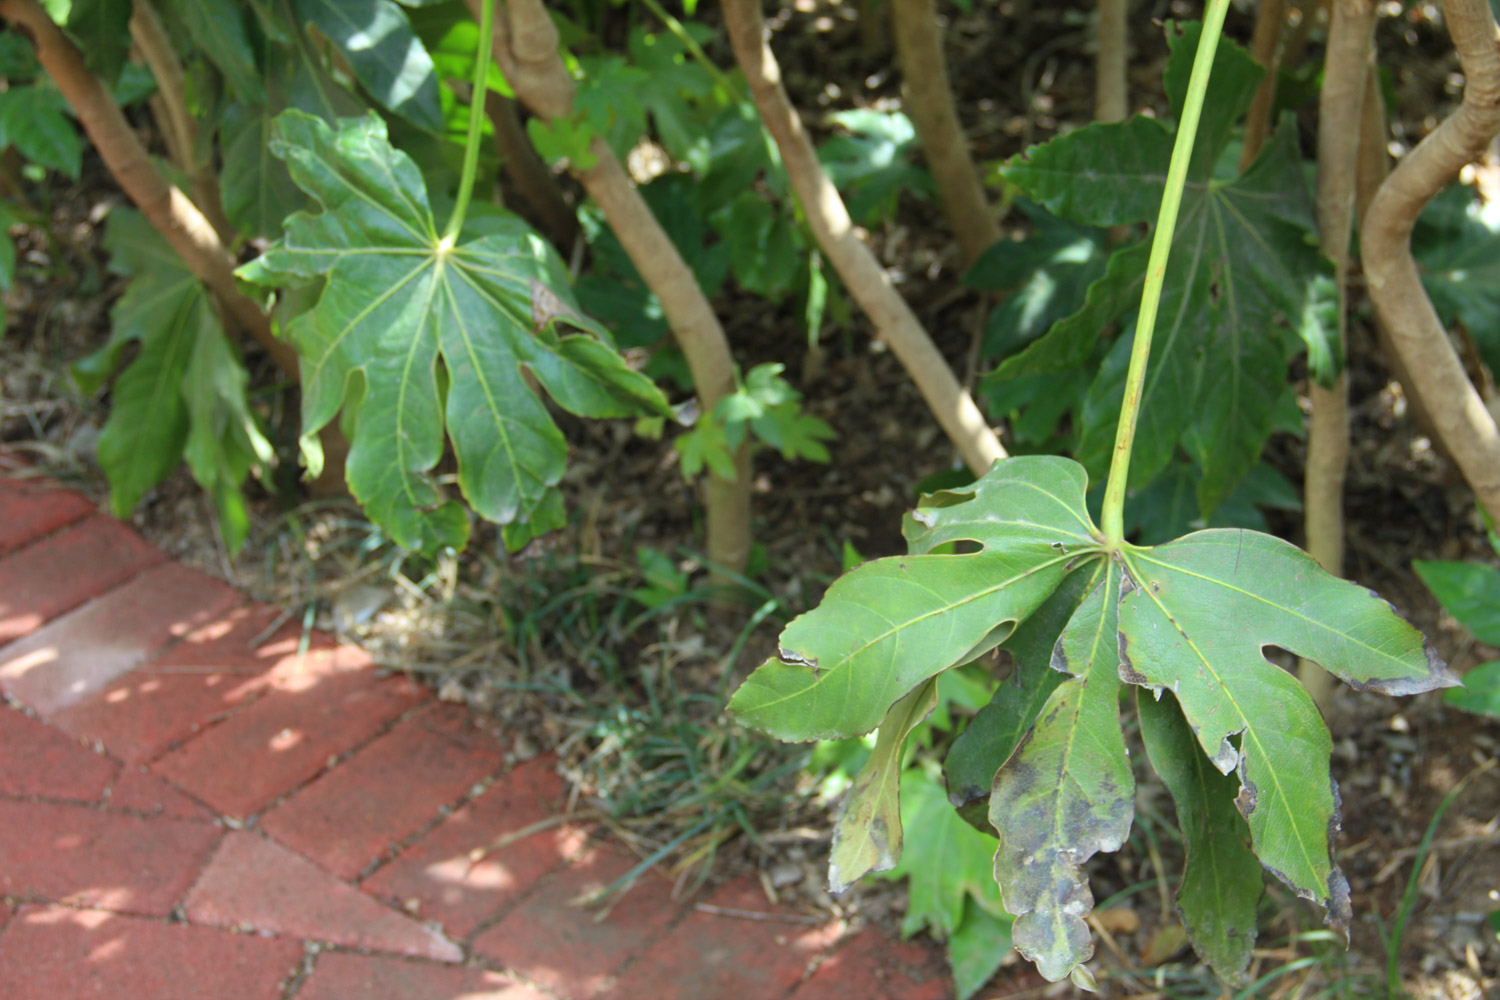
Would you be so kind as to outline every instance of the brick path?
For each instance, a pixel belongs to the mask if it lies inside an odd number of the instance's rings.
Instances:
[[[320,635],[299,655],[299,630],[287,626],[254,646],[276,617],[222,583],[177,564],[78,495],[0,470],[0,724],[0,994],[7,1000],[180,1000],[518,1000],[609,997],[625,1000],[940,1000],[953,994],[940,959],[929,948],[887,940],[872,930],[850,936],[824,915],[773,905],[755,881],[735,880],[694,900],[673,900],[666,882],[650,874],[602,919],[572,901],[625,873],[635,859],[560,813],[565,793],[551,757],[514,763],[505,736],[401,677],[379,677],[361,652]]]

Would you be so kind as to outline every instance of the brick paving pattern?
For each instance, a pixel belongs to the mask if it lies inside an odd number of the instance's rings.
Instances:
[[[689,898],[674,898],[668,882],[651,872],[603,915],[578,902],[628,871],[635,859],[587,824],[564,815],[565,789],[549,756],[515,764],[505,736],[401,677],[382,677],[361,652],[318,634],[308,645],[292,625],[273,631],[275,613],[165,556],[78,495],[6,467],[0,455],[0,799],[0,995],[7,1000],[210,1000],[812,1000],[853,996],[873,1000],[940,1000],[954,993],[940,956],[930,947],[891,941],[872,929],[852,934],[826,914],[770,902],[756,881],[741,878]]]

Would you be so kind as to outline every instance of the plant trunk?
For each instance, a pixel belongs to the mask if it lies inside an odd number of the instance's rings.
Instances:
[[[81,53],[53,22],[36,0],[0,0],[0,15],[31,36],[40,63],[67,100],[110,173],[154,227],[169,241],[186,265],[222,301],[228,314],[267,351],[283,370],[295,376],[298,358],[290,346],[274,337],[269,319],[259,305],[239,291],[233,275],[233,259],[206,218],[186,195],[166,182],[136,137],[113,98],[85,66]]]
[[[1337,330],[1340,356],[1346,356],[1348,291],[1349,245],[1353,219],[1363,103],[1371,64],[1375,15],[1374,0],[1334,0],[1319,111],[1317,178],[1317,220],[1322,250],[1333,260],[1339,304]],[[1311,405],[1304,496],[1306,547],[1326,572],[1342,577],[1344,549],[1343,493],[1349,450],[1348,380],[1346,372],[1340,372],[1333,387],[1325,388],[1313,380],[1310,385]],[[1299,678],[1326,715],[1333,688],[1330,674],[1305,659],[1299,666]]]
[[[1128,90],[1127,69],[1128,47],[1128,12],[1129,0],[1100,0],[1096,60],[1096,82],[1095,119],[1100,122],[1122,122],[1128,115]]]
[[[565,199],[553,173],[535,151],[521,123],[515,101],[493,92],[485,94],[486,112],[494,127],[495,147],[514,196],[505,199],[508,206],[536,226],[566,259],[569,255],[578,234],[577,215]]]
[[[1365,220],[1361,248],[1369,294],[1434,423],[1436,431],[1489,516],[1500,523],[1500,430],[1466,373],[1422,285],[1409,245],[1413,226],[1429,200],[1456,177],[1462,167],[1481,156],[1500,129],[1500,48],[1496,44],[1496,22],[1487,0],[1443,0],[1444,18],[1458,53],[1466,84],[1461,105],[1399,163],[1375,194]]]
[[[649,288],[658,297],[669,326],[691,370],[703,420],[709,418],[719,401],[735,390],[733,362],[725,333],[695,277],[606,143],[596,138],[589,151],[597,162],[588,170],[573,169],[589,196],[601,207],[610,226]],[[557,29],[540,0],[511,0],[495,16],[493,57],[525,105],[547,120],[571,116],[575,85],[559,55]],[[748,441],[735,452],[736,478],[730,481],[710,474],[705,491],[708,560],[716,566],[738,574],[747,564],[750,545],[750,496],[752,473]],[[479,0],[468,0],[471,11],[477,17]]]
[[[224,243],[232,242],[235,234],[223,210],[217,176],[210,163],[203,163],[198,156],[196,123],[186,108],[183,70],[156,11],[148,0],[135,0],[130,21],[132,39],[157,83],[158,92],[153,101],[153,115],[157,117],[174,160],[187,177],[193,200]]]
[[[274,335],[269,317],[256,302],[240,291],[233,274],[234,260],[211,224],[188,196],[165,181],[106,88],[87,70],[80,52],[35,0],[0,0],[0,17],[10,21],[30,37],[40,63],[66,99],[109,172],[146,218],[167,240],[192,273],[202,281],[221,307],[221,313],[257,342],[282,371],[296,379],[299,374],[298,357],[291,346]],[[349,447],[335,425],[319,432],[325,455],[324,473],[312,484],[313,492],[325,495],[343,491],[343,465]]]
[[[1284,0],[1260,0],[1253,32],[1251,47],[1253,57],[1266,71],[1248,113],[1240,168],[1243,172],[1256,158],[1269,132],[1276,91],[1278,67],[1278,53],[1285,17]]]
[[[736,59],[746,77],[764,123],[777,143],[785,168],[817,240],[849,290],[916,383],[927,404],[970,468],[980,476],[1007,453],[968,393],[958,383],[952,371],[872,253],[859,239],[843,202],[819,162],[811,142],[782,85],[779,67],[765,39],[760,0],[725,0],[724,15]]]
[[[955,108],[934,0],[891,0],[895,40],[903,81],[904,103],[919,136],[925,158],[937,184],[939,197],[947,220],[956,237],[965,269],[973,265],[982,252],[1002,237],[976,169]]]

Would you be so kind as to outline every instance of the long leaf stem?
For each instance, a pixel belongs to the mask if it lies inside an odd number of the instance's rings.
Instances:
[[[1195,57],[1170,162],[1150,252],[1113,455],[1102,508],[1101,526],[1107,543],[1114,546],[1123,541],[1123,512],[1133,440],[1135,435],[1151,342],[1177,219],[1213,61],[1230,0],[1209,0],[1199,46]]]
[[[443,235],[444,242],[451,243],[456,241],[464,222],[476,175],[485,109],[489,67],[491,62],[495,0],[482,0],[479,46],[475,67],[472,93],[470,100],[470,112],[463,165],[455,202]]]

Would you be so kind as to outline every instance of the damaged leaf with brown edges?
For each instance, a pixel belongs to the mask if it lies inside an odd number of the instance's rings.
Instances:
[[[934,710],[937,702],[937,681],[933,677],[893,706],[880,726],[874,750],[857,777],[835,827],[829,865],[829,880],[832,891],[843,892],[866,873],[891,870],[896,864],[902,853],[902,830],[899,789],[904,745],[911,731]]]
[[[1122,574],[1119,563],[1111,560],[1069,621],[1052,651],[1052,667],[1070,676],[1053,691],[1030,733],[996,775],[990,801],[990,821],[1002,835],[994,869],[1007,909],[1017,917],[1011,933],[1016,947],[1050,981],[1068,977],[1093,955],[1093,942],[1085,919],[1094,902],[1083,864],[1098,851],[1117,851],[1128,835],[1133,817],[1134,783],[1118,715],[1119,686],[1117,639],[1117,616]]]
[[[1257,905],[1264,889],[1260,866],[1251,849],[1249,828],[1234,807],[1235,781],[1214,768],[1197,746],[1194,735],[1174,698],[1164,691],[1158,698],[1142,692],[1137,700],[1141,734],[1148,758],[1173,798],[1185,852],[1185,869],[1176,897],[1183,925],[1195,951],[1225,983],[1240,983],[1251,959],[1257,932]]]
[[[1260,862],[1299,895],[1325,906],[1331,926],[1344,930],[1350,917],[1348,884],[1332,859],[1332,840],[1339,827],[1337,792],[1330,775],[1331,738],[1311,698],[1293,676],[1265,658],[1265,648],[1275,646],[1316,663],[1358,689],[1396,695],[1417,693],[1458,683],[1416,630],[1374,593],[1324,572],[1309,555],[1287,542],[1253,531],[1223,529],[1198,532],[1153,549],[1128,549],[1124,556],[1129,577],[1120,606],[1120,675],[1130,683],[1174,692],[1203,752],[1221,773],[1237,772],[1240,788],[1236,803],[1248,824]]]

